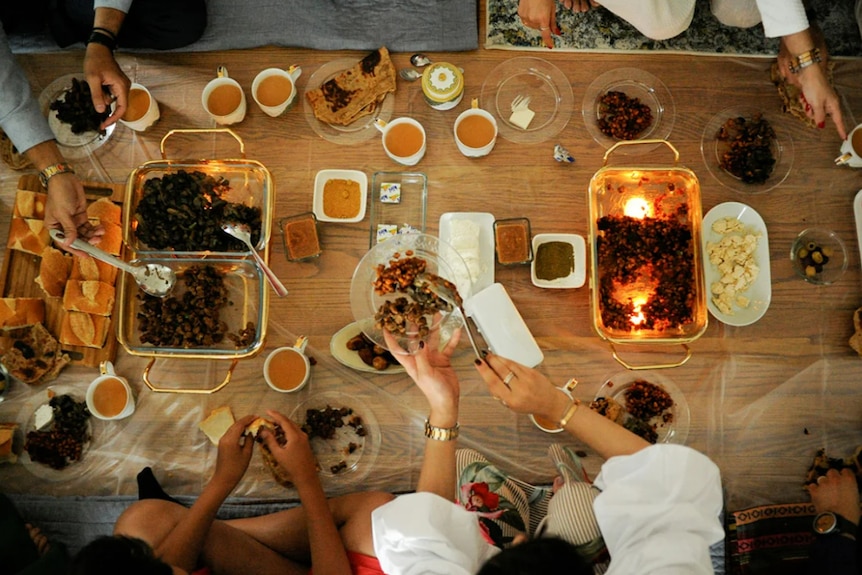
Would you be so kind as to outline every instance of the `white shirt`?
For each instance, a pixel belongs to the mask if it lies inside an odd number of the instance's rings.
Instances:
[[[594,502],[595,513],[611,556],[609,575],[637,573],[643,575],[651,573],[696,575],[713,573],[708,547],[723,538],[724,532],[718,517],[722,504],[720,477],[718,467],[700,452],[681,446],[655,444],[633,455],[614,457],[605,463],[595,483],[603,491]],[[456,504],[430,493],[417,493],[401,496],[372,512],[372,528],[375,551],[383,571],[390,575],[465,575],[475,573],[484,562],[499,551],[483,538],[475,516]]]

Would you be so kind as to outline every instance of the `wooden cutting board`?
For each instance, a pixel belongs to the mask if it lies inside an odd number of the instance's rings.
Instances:
[[[62,307],[62,298],[46,296],[35,280],[39,273],[41,257],[21,251],[6,248],[3,264],[0,270],[0,298],[25,297],[42,298],[45,302],[45,325],[53,336],[59,339],[60,329],[65,312]],[[114,360],[118,349],[116,334],[116,315],[118,311],[119,303],[117,298],[110,320],[105,346],[100,349],[76,346],[63,345],[63,351],[69,354],[74,364],[96,367],[104,360]],[[108,196],[113,202],[123,205],[125,185],[83,182],[88,200],[93,201]],[[21,176],[18,183],[18,189],[44,192],[37,174]]]

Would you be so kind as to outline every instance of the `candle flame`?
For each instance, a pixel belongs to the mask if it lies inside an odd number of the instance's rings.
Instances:
[[[642,197],[632,197],[626,201],[623,211],[626,216],[638,219],[644,219],[644,218],[653,216],[653,208],[652,204]]]
[[[647,296],[636,296],[632,301],[633,307],[634,305],[634,310],[630,320],[633,325],[639,325],[645,321],[645,316],[642,310],[643,305],[647,303]]]

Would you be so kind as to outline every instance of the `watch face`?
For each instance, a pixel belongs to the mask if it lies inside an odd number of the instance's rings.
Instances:
[[[831,532],[835,529],[837,521],[835,515],[829,512],[818,514],[814,522],[814,528],[817,533],[824,534]]]

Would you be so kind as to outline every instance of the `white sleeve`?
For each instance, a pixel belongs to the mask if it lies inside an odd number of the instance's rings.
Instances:
[[[111,8],[116,9],[122,12],[127,14],[133,1],[134,0],[94,0],[94,9],[103,8]]]
[[[708,546],[723,539],[724,531],[718,516],[722,507],[722,494],[719,469],[704,455],[687,447],[675,445],[654,445],[629,456],[613,457],[604,464],[594,484],[603,491],[594,502],[595,513],[611,558],[610,568],[606,575],[638,573],[644,575],[652,573],[697,575],[713,573]]]
[[[761,15],[765,36],[771,38],[784,36],[799,32],[809,28],[809,23],[802,0],[756,0],[758,9]]]
[[[437,495],[423,492],[400,496],[372,512],[372,529],[374,549],[383,571],[389,575],[473,575],[487,559],[496,554],[499,550],[485,540],[480,530],[476,516],[458,505]]]

